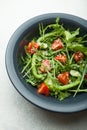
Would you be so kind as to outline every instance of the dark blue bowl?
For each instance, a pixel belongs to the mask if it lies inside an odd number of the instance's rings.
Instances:
[[[10,79],[14,86],[21,95],[29,101],[37,106],[50,111],[57,112],[67,113],[76,112],[87,109],[87,93],[78,94],[75,98],[71,97],[68,98],[62,101],[58,101],[60,100],[53,98],[55,97],[48,97],[41,95],[37,94],[37,90],[29,84],[26,83],[22,77],[20,73],[20,69],[18,66],[18,62],[20,54],[23,50],[23,45],[26,44],[27,44],[27,42],[23,42],[27,37],[30,41],[34,36],[37,36],[38,34],[38,24],[42,22],[45,25],[52,23],[54,23],[57,17],[60,17],[60,22],[63,23],[63,24],[65,28],[73,30],[79,27],[80,27],[81,30],[80,33],[82,35],[86,33],[87,33],[87,21],[83,19],[76,16],[71,15],[67,14],[59,13],[48,13],[50,14],[45,14],[38,16],[35,17],[27,21],[20,26],[14,33],[10,39],[8,44],[5,57],[6,68]]]

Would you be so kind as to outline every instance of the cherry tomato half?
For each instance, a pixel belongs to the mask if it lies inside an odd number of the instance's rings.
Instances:
[[[62,54],[60,54],[58,55],[54,58],[64,64],[66,63],[67,59],[66,55]]]
[[[31,43],[30,41],[27,47],[27,51],[31,54],[34,54],[39,47],[39,44],[33,41]]]
[[[50,61],[47,59],[45,60],[43,60],[41,65],[40,70],[42,73],[45,73],[47,68],[48,71],[49,70],[51,69],[50,65]]]
[[[77,62],[81,61],[84,57],[83,53],[81,52],[75,52],[74,55],[74,60]]]
[[[59,39],[58,39],[54,41],[51,48],[53,49],[51,50],[55,50],[62,49],[64,47],[62,41]]]
[[[69,72],[64,72],[60,74],[59,73],[58,77],[57,77],[59,82],[65,85],[69,83]]]
[[[37,92],[40,94],[42,94],[48,96],[49,94],[49,90],[48,86],[44,83],[41,83],[38,88]]]

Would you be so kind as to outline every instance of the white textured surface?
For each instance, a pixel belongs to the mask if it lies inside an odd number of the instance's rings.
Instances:
[[[37,0],[11,0],[0,0],[0,130],[87,130],[87,111],[82,112],[75,114],[66,115],[62,114],[54,113],[46,111],[40,109],[28,102],[21,96],[19,94],[14,88],[9,79],[6,72],[5,65],[5,52],[8,41],[12,34],[16,29],[17,27],[27,20],[33,17],[34,16],[45,13],[59,12],[73,14],[81,17],[85,19],[87,19],[87,0]]]

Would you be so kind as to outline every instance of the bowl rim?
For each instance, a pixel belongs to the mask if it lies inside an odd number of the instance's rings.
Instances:
[[[56,18],[58,16],[61,18],[72,20],[76,22],[77,22],[82,25],[86,28],[87,28],[87,21],[84,19],[74,15],[62,13],[46,13],[48,14],[44,14],[36,16],[26,21],[16,29],[16,30],[11,37],[7,45],[5,56],[5,62],[7,73],[9,77],[10,80],[17,91],[27,100],[33,104],[37,106],[46,110],[48,110],[54,112],[68,113],[77,112],[84,110],[86,110],[87,108],[87,101],[85,102],[84,100],[83,104],[78,104],[78,106],[77,107],[73,106],[70,106],[68,109],[67,107],[63,108],[65,106],[59,106],[59,108],[58,108],[54,106],[50,107],[51,106],[51,102],[49,107],[48,103],[47,105],[45,101],[41,102],[41,100],[38,100],[37,102],[37,98],[35,95],[33,98],[33,94],[30,92],[28,90],[21,82],[17,75],[16,71],[15,70],[13,58],[13,53],[15,44],[16,43],[18,38],[19,38],[19,33],[21,36],[24,30],[25,32],[25,30],[36,22],[46,19],[52,18]],[[14,42],[15,40],[15,43]]]

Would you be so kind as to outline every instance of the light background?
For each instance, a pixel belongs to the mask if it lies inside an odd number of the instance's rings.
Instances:
[[[9,79],[6,72],[5,65],[5,55],[6,47],[10,38],[13,33],[22,23],[31,18],[40,14],[57,12],[60,13],[67,13],[75,15],[83,18],[87,20],[87,0],[13,0],[0,0],[0,130],[87,130],[87,111],[82,112],[74,114],[67,115],[45,111],[40,109],[28,102],[21,96],[19,94],[14,88]]]

